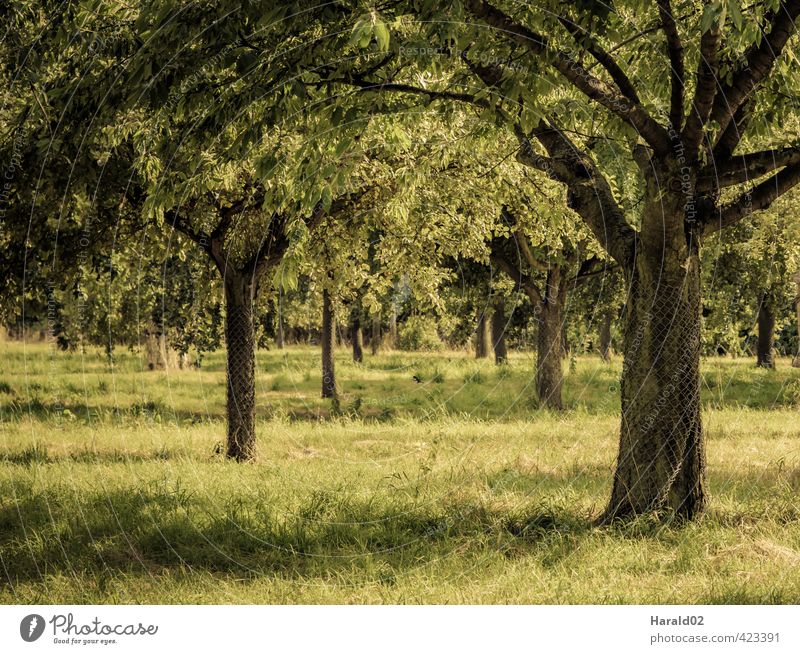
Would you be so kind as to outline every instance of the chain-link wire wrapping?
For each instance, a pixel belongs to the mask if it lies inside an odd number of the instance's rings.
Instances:
[[[611,501],[608,510],[610,516],[645,513],[654,510],[671,509],[682,515],[692,515],[702,509],[704,502],[703,480],[705,464],[700,407],[700,298],[698,278],[690,274],[676,284],[661,283],[648,287],[634,280],[629,301],[625,340],[625,359],[622,376],[622,413],[620,449]]]
[[[333,304],[330,294],[327,289],[323,291],[322,341],[322,398],[337,398],[337,393],[334,353],[335,345],[335,320]]]
[[[227,313],[226,326],[227,352],[227,398],[228,432],[227,455],[238,460],[250,459],[255,454],[255,344],[252,305],[248,298],[232,298],[229,293],[226,309]]]

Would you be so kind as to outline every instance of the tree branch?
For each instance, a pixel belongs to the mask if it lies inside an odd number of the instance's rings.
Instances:
[[[503,256],[500,254],[496,254],[493,247],[491,259],[495,266],[505,272],[520,289],[524,290],[533,304],[538,305],[543,304],[543,297],[541,292],[535,283],[528,276],[524,276],[518,268],[517,268]]]
[[[484,0],[467,0],[466,6],[474,16],[488,25],[496,28],[533,54],[548,56],[551,65],[569,82],[590,99],[596,102],[633,126],[658,154],[668,153],[670,146],[669,134],[666,129],[654,120],[644,108],[590,73],[583,65],[564,51],[552,49],[545,37],[518,23],[505,13]]]
[[[256,208],[263,203],[265,194],[263,188],[259,187],[252,197],[244,197],[237,200],[228,206],[222,206],[217,199],[212,202],[220,216],[220,220],[211,233],[211,237],[215,239],[224,239],[232,223],[234,217],[247,209],[252,209]]]
[[[783,148],[745,154],[728,158],[720,166],[709,165],[700,175],[700,180],[707,180],[706,184],[710,187],[723,188],[755,180],[777,169],[800,163],[800,146],[796,145]]]
[[[579,267],[578,271],[574,277],[570,278],[569,282],[573,284],[576,288],[597,275],[612,271],[619,265],[610,263],[609,261],[593,256],[588,259],[584,260]],[[596,264],[600,264],[598,268]]]
[[[719,135],[713,149],[712,157],[717,160],[724,160],[733,153],[743,137],[745,131],[750,117],[748,110],[749,100],[740,105],[733,117],[729,122],[727,126]]]
[[[535,258],[531,249],[528,239],[524,234],[518,219],[516,215],[512,213],[508,207],[504,206],[501,211],[502,216],[508,221],[514,224],[513,236],[516,243],[526,262],[531,268],[540,272],[547,272],[547,267]]]
[[[671,82],[670,123],[675,130],[679,130],[683,127],[684,109],[684,93],[685,77],[684,50],[673,13],[670,0],[658,0],[659,15],[662,29],[666,37],[671,70]]]
[[[779,197],[795,186],[800,182],[800,163],[794,163],[741,195],[734,201],[720,208],[717,220],[707,222],[704,226],[704,233],[709,234],[734,224],[758,211],[766,209]]]
[[[690,157],[694,157],[703,137],[703,128],[707,123],[714,103],[717,80],[719,49],[721,38],[721,25],[718,21],[702,34],[700,46],[700,59],[698,65],[696,86],[691,108],[682,135],[684,145]],[[710,3],[707,1],[704,6]]]
[[[636,90],[631,81],[614,59],[591,35],[587,30],[565,17],[558,17],[559,22],[572,36],[578,45],[585,48],[608,73],[623,95],[635,104],[640,104],[640,99]]]
[[[745,64],[733,77],[732,81],[717,92],[711,114],[711,120],[719,124],[721,134],[725,133],[729,124],[740,108],[751,96],[757,86],[765,79],[772,69],[776,60],[781,54],[788,40],[795,31],[794,22],[800,14],[800,0],[786,0],[781,3],[777,10],[770,10],[765,16],[765,22],[769,29],[765,28],[763,37],[759,43],[751,45],[745,53]]]
[[[559,129],[551,123],[542,120],[532,132],[551,157],[543,162],[533,148],[527,135],[519,127],[516,132],[521,148],[518,160],[522,163],[533,166],[547,173],[549,177],[564,184],[568,191],[568,206],[578,214],[604,248],[625,270],[629,270],[633,262],[637,236],[635,231],[626,220],[623,212],[615,200],[607,180],[598,170],[590,156],[581,150]]]

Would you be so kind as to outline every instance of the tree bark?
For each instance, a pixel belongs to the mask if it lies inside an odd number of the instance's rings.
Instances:
[[[227,413],[228,419],[227,442],[227,456],[238,461],[252,459],[255,454],[255,336],[253,320],[253,301],[254,291],[250,276],[228,272],[225,282],[226,320],[225,326],[227,357]]]
[[[489,346],[491,339],[489,332],[490,323],[485,310],[482,307],[478,312],[476,334],[476,359],[485,358],[489,356]]]
[[[390,314],[389,326],[390,346],[391,349],[397,349],[397,309],[393,301],[392,306],[392,310]]]
[[[276,321],[276,335],[275,340],[277,349],[284,349],[286,340],[284,324],[282,312],[282,302],[283,298],[282,291],[279,291],[277,312]]]
[[[353,360],[356,363],[363,363],[363,332],[359,316],[355,316],[353,321],[351,337],[352,342]]]
[[[759,299],[758,324],[757,353],[757,366],[770,369],[775,369],[774,346],[775,314],[771,299],[768,293],[763,293]]]
[[[322,344],[322,398],[335,398],[337,394],[335,375],[334,353],[336,340],[335,327],[335,319],[333,305],[329,292],[325,289],[323,293],[322,331],[321,335]]]
[[[492,322],[492,339],[495,358],[495,363],[499,365],[507,362],[508,356],[505,336],[506,322],[504,301],[498,300],[495,304]]]
[[[599,352],[603,361],[608,362],[610,361],[611,353],[611,330],[614,316],[614,312],[612,308],[608,306],[602,316],[599,333]]]
[[[145,347],[147,356],[148,366],[149,370],[168,370],[174,368],[179,365],[178,354],[171,346],[167,336],[155,323],[150,323],[145,332],[146,336]]]
[[[562,365],[562,347],[563,343],[562,330],[563,305],[559,302],[540,304],[537,323],[537,345],[536,386],[537,394],[541,406],[555,410],[563,410],[562,393],[563,376]]]
[[[650,180],[648,191],[650,199],[643,212],[641,237],[631,270],[627,270],[629,290],[625,311],[624,358],[621,382],[622,415],[618,458],[610,501],[602,520],[666,511],[688,520],[703,510],[705,503],[705,452],[700,409],[700,278],[699,249],[693,225],[684,221],[685,196],[663,193],[665,181]]]
[[[148,369],[153,370],[168,370],[170,366],[169,363],[170,358],[169,353],[169,348],[166,337],[159,327],[155,323],[150,323],[145,330],[145,347]]]
[[[797,340],[797,352],[793,360],[792,365],[794,367],[800,367],[800,272],[795,274],[794,279],[796,286],[795,308],[796,312]]]
[[[371,351],[373,356],[378,354],[380,348],[382,335],[381,332],[381,320],[379,314],[372,317],[372,326],[370,340]]]
[[[561,325],[561,335],[562,347],[561,352],[562,358],[568,358],[570,354],[570,344],[567,331],[567,325],[566,321],[562,320]]]

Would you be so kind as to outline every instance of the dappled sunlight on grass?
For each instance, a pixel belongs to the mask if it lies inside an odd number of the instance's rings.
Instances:
[[[800,595],[800,423],[792,389],[800,372],[782,364],[777,372],[755,370],[749,361],[715,360],[703,364],[711,507],[695,524],[661,524],[647,519],[600,528],[592,524],[607,498],[617,449],[619,360],[606,364],[587,357],[565,366],[567,411],[560,414],[538,410],[531,385],[532,358],[516,353],[508,366],[498,367],[462,353],[384,354],[353,366],[342,351],[336,366],[343,395],[339,412],[319,398],[318,353],[310,347],[259,353],[258,458],[252,465],[226,462],[216,448],[223,438],[224,375],[219,354],[209,355],[200,370],[142,372],[134,355],[122,352],[112,372],[100,356],[71,354],[5,344],[0,399],[3,420],[0,441],[0,595],[5,602],[738,602],[798,602]]]

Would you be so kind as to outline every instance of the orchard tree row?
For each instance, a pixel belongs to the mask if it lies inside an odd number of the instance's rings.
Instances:
[[[75,3],[14,3],[2,45],[3,261],[5,322],[22,327],[46,315],[67,346],[82,337],[112,347],[148,339],[163,353],[168,339],[180,355],[224,344],[227,357],[227,455],[241,461],[255,455],[255,351],[262,332],[286,340],[286,329],[314,330],[322,349],[324,395],[336,394],[332,354],[337,322],[346,324],[358,358],[365,325],[375,334],[395,320],[424,337],[474,333],[478,353],[501,350],[502,320],[511,328],[535,324],[536,390],[542,406],[561,409],[562,360],[567,346],[595,337],[604,354],[617,323],[622,364],[619,456],[604,521],[647,513],[693,518],[706,506],[706,460],[700,401],[700,355],[705,352],[736,352],[751,333],[757,333],[758,364],[772,367],[776,325],[789,325],[798,267],[797,185],[800,179],[797,35],[800,0],[768,0],[743,7],[740,0],[537,3],[453,1],[180,3],[158,0],[127,4],[95,0]]]

